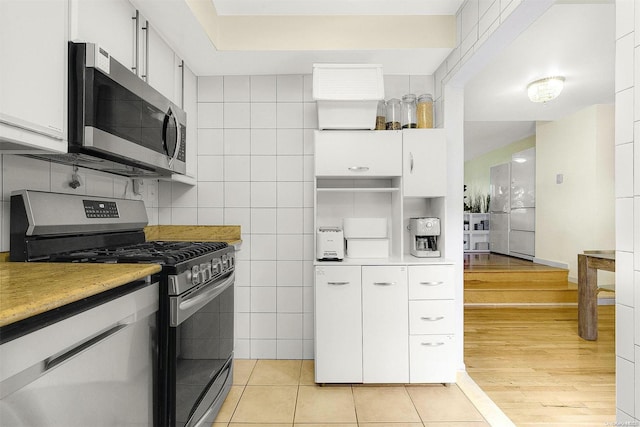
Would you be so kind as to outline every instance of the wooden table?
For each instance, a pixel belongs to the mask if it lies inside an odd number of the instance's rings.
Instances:
[[[596,340],[598,333],[598,313],[597,308],[598,302],[597,295],[600,289],[597,284],[597,270],[615,271],[615,251],[586,251],[582,254],[578,254],[578,328],[579,336],[586,340]]]

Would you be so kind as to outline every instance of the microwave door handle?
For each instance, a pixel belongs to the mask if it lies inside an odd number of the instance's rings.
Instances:
[[[173,162],[176,160],[180,152],[182,143],[181,127],[179,122],[176,116],[174,116],[176,125],[176,139],[177,139],[175,148],[174,153],[170,160],[169,161],[169,167],[172,167]]]

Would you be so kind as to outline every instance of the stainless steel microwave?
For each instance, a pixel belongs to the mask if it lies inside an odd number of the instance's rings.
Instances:
[[[128,176],[168,176],[174,173],[181,174],[186,173],[186,113],[126,67],[118,62],[97,44],[69,42],[68,91],[68,154],[45,156],[51,160]]]

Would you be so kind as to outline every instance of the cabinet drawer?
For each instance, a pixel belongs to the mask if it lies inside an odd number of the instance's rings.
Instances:
[[[410,266],[408,275],[409,279],[409,299],[454,299],[454,294],[453,279],[454,273],[453,266],[449,265],[434,265],[432,266]]]
[[[398,131],[361,131],[357,132],[349,131],[315,131],[315,174],[319,177],[326,177],[330,176],[341,177],[402,176],[402,133]]]
[[[455,346],[456,344],[455,335],[414,335],[409,337],[410,357],[410,383],[455,383],[456,377]]]
[[[453,300],[435,300],[431,301],[425,300],[419,301],[409,301],[409,324],[410,334],[414,335],[433,334],[448,334],[453,333],[455,329],[454,308],[454,304]]]

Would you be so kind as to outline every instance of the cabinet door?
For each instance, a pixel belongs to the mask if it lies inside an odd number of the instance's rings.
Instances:
[[[184,77],[184,109],[187,115],[186,155],[186,175],[192,177],[197,177],[197,127],[198,123],[197,118],[197,78],[189,68],[183,65]]]
[[[454,273],[453,266],[449,265],[433,265],[431,266],[409,266],[409,270],[408,274],[409,280],[409,298],[413,300],[422,299],[454,299],[454,288],[453,279]]]
[[[446,141],[444,129],[408,129],[402,131],[403,141],[403,188],[405,197],[433,197],[446,196],[447,185],[447,170]]]
[[[411,366],[410,379],[410,383],[452,383],[456,381],[455,350],[455,335],[412,335],[410,338],[410,368]]]
[[[319,383],[362,383],[362,331],[361,298],[361,270],[359,266],[335,266],[325,267],[316,267],[315,276],[315,381]]]
[[[5,0],[0,2],[0,139],[36,146],[55,151],[66,151],[65,133],[66,129],[67,69],[68,11],[67,2],[62,0],[34,1]]]
[[[406,383],[409,379],[408,352],[408,295],[406,266],[364,266],[362,270],[362,305],[363,327],[363,381],[367,383]]]
[[[146,67],[147,82],[166,97],[175,103],[175,60],[174,53],[151,24],[147,22],[148,49]]]
[[[134,72],[135,61],[136,23],[135,18],[137,10],[126,0],[70,0],[70,14],[71,18],[70,27],[70,37],[72,41],[79,41],[95,43],[101,46],[116,60]],[[138,28],[144,24],[138,23]]]
[[[328,176],[349,177],[385,177],[398,176],[402,174],[402,135],[400,131],[315,131],[315,172],[318,177]]]

